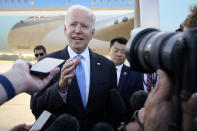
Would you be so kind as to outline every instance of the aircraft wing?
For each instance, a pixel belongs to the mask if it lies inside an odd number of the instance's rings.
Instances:
[[[124,38],[129,39],[130,35],[131,28],[132,30],[134,26],[134,12],[130,13],[129,13],[122,15],[105,19],[98,20],[96,26],[96,31],[94,37],[95,38],[104,41],[112,41],[110,40],[116,37],[126,37]]]
[[[7,38],[8,36],[8,44],[11,50],[16,53],[19,52],[28,53],[32,53],[33,48],[37,45],[40,44],[44,45],[47,49],[49,53],[50,52],[64,48],[68,42],[65,38],[63,27],[64,23],[64,15],[58,15],[60,16],[55,15],[57,16],[43,16],[37,17],[33,16],[22,20],[15,24],[9,32]],[[95,35],[93,39],[90,43],[89,45],[91,49],[95,50],[95,51],[104,55],[107,55],[108,51],[107,49],[109,46],[109,41],[115,37],[124,37],[128,39],[130,35],[130,31],[133,27],[134,15],[135,14],[131,11],[116,15],[109,15],[111,14],[106,15],[104,14],[96,15],[97,19],[95,26],[96,26],[96,30]]]

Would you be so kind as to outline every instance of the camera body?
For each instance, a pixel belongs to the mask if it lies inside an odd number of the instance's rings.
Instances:
[[[189,88],[191,92],[197,91],[197,87],[195,83],[195,79],[197,78],[197,28],[192,29],[185,32],[162,32],[157,29],[151,28],[137,28],[132,30],[131,37],[128,42],[126,46],[126,56],[130,64],[132,69],[140,72],[147,73],[151,73],[156,72],[157,69],[161,69],[168,73],[174,80],[175,83],[179,77],[180,84],[183,85],[183,88]]]

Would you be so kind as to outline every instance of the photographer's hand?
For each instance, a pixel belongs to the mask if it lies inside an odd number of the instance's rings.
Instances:
[[[173,106],[171,99],[172,98],[171,93],[171,82],[169,78],[166,74],[166,73],[160,70],[157,71],[157,72],[160,79],[155,88],[151,91],[145,104],[145,125],[145,131],[167,131],[168,129],[168,125],[171,121],[172,112],[174,104]]]
[[[30,93],[34,92],[39,91],[45,87],[51,80],[60,70],[59,68],[53,69],[50,73],[50,75],[42,79],[41,79],[38,77],[30,74],[30,71],[29,66],[32,64],[28,62],[23,60],[17,60],[13,65],[11,69],[5,73],[4,74],[11,82],[15,88],[16,94],[23,92]]]
[[[186,100],[182,101],[183,113],[183,131],[191,131],[195,129],[193,129],[194,127],[194,121],[196,116],[197,108],[197,96],[193,97],[192,97],[188,100]],[[184,90],[184,92],[188,92],[186,91]]]
[[[29,131],[31,127],[31,126],[24,124],[20,124],[15,126],[9,131]]]
[[[173,89],[171,81],[167,74],[161,70],[158,70],[157,72],[159,76],[160,80],[159,82],[149,95],[147,100],[145,104],[145,131],[165,131],[169,130],[169,124],[171,123],[174,116],[175,111],[175,94],[171,93]],[[185,131],[192,130],[194,125],[194,120],[195,114],[197,110],[197,97],[193,97],[195,98],[186,99],[183,101],[182,99],[183,115],[183,119],[182,123],[183,131]],[[184,94],[183,92],[187,92],[184,90],[181,92]]]
[[[49,75],[50,76],[44,77],[46,78],[41,79],[38,77],[30,74],[30,70],[29,67],[31,64],[26,61],[22,60],[17,60],[13,65],[11,69],[3,74],[10,82],[13,86],[15,93],[14,95],[16,95],[22,92],[30,93],[34,92],[39,91],[45,87],[51,80],[60,70],[59,68],[56,68],[51,71]],[[0,85],[0,97],[1,95],[0,104],[1,104],[7,100],[8,100],[8,95],[5,90],[6,89],[3,89],[3,85]],[[9,87],[4,87],[4,88],[8,88]]]

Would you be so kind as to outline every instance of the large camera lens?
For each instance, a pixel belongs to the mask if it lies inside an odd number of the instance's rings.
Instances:
[[[182,39],[183,33],[174,33],[162,32],[156,29],[152,28],[136,28],[138,29],[134,29],[131,33],[131,37],[126,46],[126,55],[132,69],[133,69],[140,72],[147,73],[151,73],[155,72],[159,68],[163,69],[173,75],[175,66],[177,66],[176,59],[178,57],[179,53],[177,53],[177,47],[181,46],[182,48]]]

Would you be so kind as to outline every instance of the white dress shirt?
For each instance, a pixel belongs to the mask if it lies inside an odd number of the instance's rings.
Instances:
[[[81,61],[85,71],[86,88],[86,101],[87,99],[86,103],[88,100],[89,91],[90,81],[90,58],[89,49],[87,48],[79,55],[83,56],[83,60],[82,58]],[[76,58],[74,58],[74,57],[78,55],[78,54],[73,51],[70,47],[69,45],[68,47],[68,51],[70,58],[72,58],[74,60],[76,60]]]
[[[117,86],[118,86],[121,72],[123,65],[124,64],[120,64],[122,65],[116,66],[117,78]]]
[[[86,78],[85,77],[86,83],[86,105],[88,101],[89,92],[90,80],[90,58],[89,49],[87,48],[79,55],[84,56],[83,57],[80,61],[81,61],[85,71],[85,76]],[[75,53],[70,47],[68,44],[68,51],[70,58],[73,58],[71,59],[76,60],[75,56],[76,56],[80,54]],[[62,98],[64,103],[66,103],[67,92],[65,93],[63,93],[59,92],[59,93]]]

